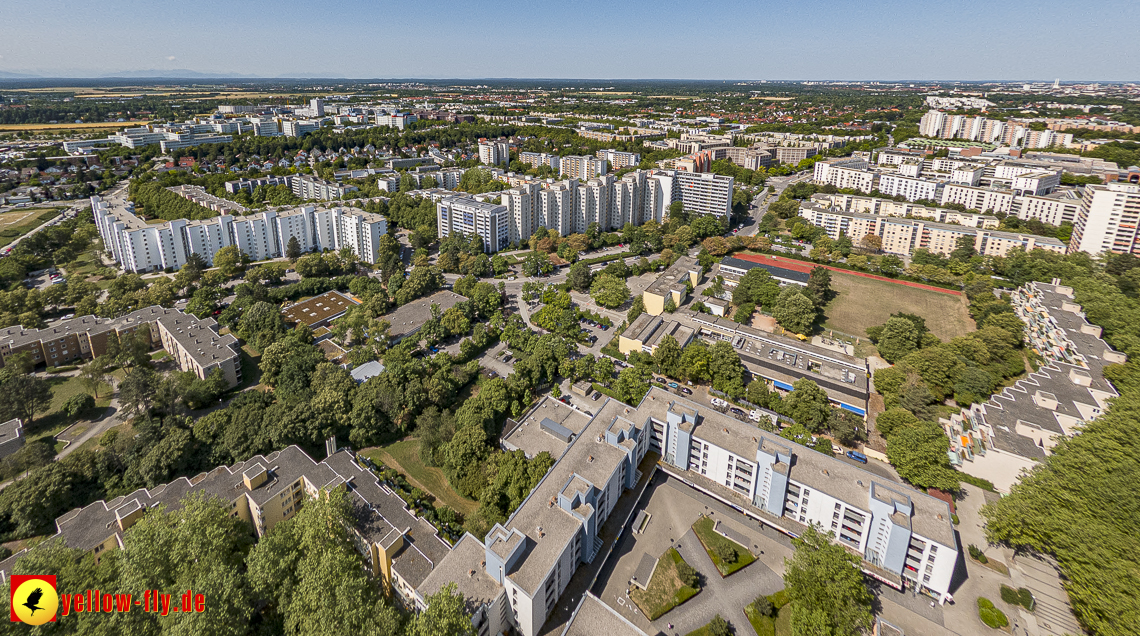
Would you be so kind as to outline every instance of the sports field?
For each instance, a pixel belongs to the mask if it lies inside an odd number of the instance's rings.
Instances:
[[[964,295],[955,295],[842,273],[835,272],[832,276],[831,286],[838,294],[824,309],[825,321],[823,326],[851,336],[865,337],[865,330],[869,327],[883,324],[893,312],[911,313],[923,317],[929,330],[943,341],[975,330],[975,326],[967,311],[967,302]]]
[[[0,247],[5,246],[34,229],[45,222],[61,213],[58,209],[32,208],[30,209],[20,209],[0,214]]]

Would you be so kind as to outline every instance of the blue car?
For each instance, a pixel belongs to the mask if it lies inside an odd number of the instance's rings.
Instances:
[[[846,454],[847,457],[861,463],[866,464],[868,460],[866,456],[862,453],[855,451],[847,451]]]
[[[667,386],[672,389],[675,389],[680,388],[678,384],[674,382],[670,382]]]

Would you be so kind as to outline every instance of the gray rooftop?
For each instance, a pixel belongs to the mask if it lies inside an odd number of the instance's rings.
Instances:
[[[219,467],[191,478],[182,478],[148,489],[141,489],[109,501],[98,501],[60,516],[57,520],[57,534],[69,548],[90,551],[113,535],[122,544],[122,533],[117,524],[117,514],[140,507],[151,508],[164,505],[168,510],[177,508],[185,496],[198,492],[230,502],[244,495],[262,507],[290,489],[301,479],[316,490],[346,484],[351,495],[358,531],[368,540],[388,546],[403,533],[408,543],[394,559],[394,569],[413,585],[418,585],[451,549],[436,536],[434,527],[411,513],[399,497],[379,482],[375,475],[358,466],[348,451],[342,451],[318,463],[297,446],[291,446],[265,456],[258,455],[238,464]],[[254,476],[264,471],[269,479],[252,489],[245,487],[244,475]],[[12,559],[0,564],[0,568],[11,567]]]
[[[390,323],[390,333],[393,338],[398,340],[419,330],[423,324],[432,318],[431,309],[432,304],[438,305],[441,312],[446,310],[467,299],[466,298],[449,290],[441,290],[429,296],[421,298],[402,306],[382,318]]]
[[[448,556],[422,582],[416,589],[417,594],[424,599],[438,592],[449,583],[456,583],[458,590],[464,597],[467,602],[469,612],[473,613],[481,605],[491,603],[501,592],[503,588],[486,573],[485,560],[485,549],[483,543],[468,532],[460,540]]]
[[[592,593],[587,592],[583,597],[573,615],[570,622],[564,629],[561,636],[646,636],[648,635],[603,602]]]
[[[656,295],[663,296],[670,291],[684,291],[688,280],[690,271],[700,272],[700,267],[695,257],[683,256],[674,261],[672,265],[661,273],[658,277],[645,291]]]
[[[636,412],[638,422],[647,415],[659,421],[666,421],[666,413],[672,404],[697,410],[701,417],[692,434],[696,437],[753,461],[761,442],[792,449],[793,457],[788,479],[865,510],[869,501],[871,484],[878,483],[894,491],[906,494],[914,505],[914,513],[911,519],[914,531],[927,538],[949,546],[956,546],[948,504],[929,495],[900,484],[885,484],[882,478],[860,467],[854,466],[831,455],[815,451],[711,409],[697,404],[653,386]],[[720,485],[722,491],[731,492],[730,488]]]
[[[526,456],[532,458],[542,452],[549,452],[556,460],[566,449],[570,443],[543,428],[543,422],[549,420],[566,429],[577,437],[590,422],[590,418],[580,411],[572,408],[548,396],[541,399],[537,405],[514,423],[513,427],[509,423],[504,430],[502,445],[509,450],[522,450]]]

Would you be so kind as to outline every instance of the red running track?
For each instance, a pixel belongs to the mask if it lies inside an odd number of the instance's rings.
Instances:
[[[815,267],[822,267],[832,271],[915,288],[958,296],[962,295],[961,291],[947,289],[929,285],[896,279],[824,265],[780,257],[751,254],[737,254],[733,257],[743,260],[805,273],[809,273]]]

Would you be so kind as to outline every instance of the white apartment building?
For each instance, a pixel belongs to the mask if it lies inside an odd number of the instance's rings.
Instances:
[[[282,136],[277,121],[273,119],[258,119],[252,121],[253,130],[255,136],[266,137],[271,137]]]
[[[1012,179],[1011,188],[1015,195],[1044,195],[1053,192],[1060,184],[1060,171],[1055,172],[1047,171],[1036,171],[1022,174]]]
[[[1081,206],[1082,197],[1076,192],[1071,190],[1064,190],[1045,195],[1029,195],[1016,197],[1015,201],[1017,217],[1023,220],[1038,219],[1047,224],[1057,226],[1065,222],[1073,223]]]
[[[1005,256],[1015,249],[1031,250],[1042,249],[1061,254],[1065,253],[1066,248],[1063,242],[1053,238],[919,220],[860,213],[828,210],[811,203],[804,203],[800,209],[800,215],[814,225],[824,228],[831,238],[836,239],[842,234],[857,242],[867,235],[880,236],[883,252],[910,256],[918,249],[926,249],[934,253],[948,255],[956,248],[959,238],[965,236],[972,240],[976,251],[983,256]]]
[[[627,152],[608,149],[603,149],[596,152],[597,158],[606,160],[611,168],[615,170],[619,170],[623,168],[639,166],[642,156],[638,153]]]
[[[523,152],[519,152],[519,160],[523,163],[536,168],[542,166],[549,166],[552,170],[557,171],[560,169],[560,156],[547,153]]]
[[[437,217],[439,236],[442,239],[457,233],[467,237],[478,235],[483,239],[484,253],[495,253],[509,246],[510,226],[510,216],[506,206],[481,202],[465,196],[452,196],[441,199],[437,204]]]
[[[356,186],[342,184],[325,180],[309,175],[296,175],[291,177],[291,188],[294,195],[303,200],[316,200],[329,201],[343,198],[345,194],[359,190]]]
[[[518,244],[528,239],[537,229],[536,224],[537,216],[535,207],[538,203],[538,194],[541,184],[535,183],[521,185],[503,192],[501,200],[506,207],[509,219],[508,244]]]
[[[1000,189],[960,185],[961,184],[944,184],[939,201],[940,205],[951,203],[964,205],[968,209],[978,210],[982,212],[993,212],[1008,213],[1013,210],[1015,194],[1011,191]]]
[[[566,156],[559,159],[559,174],[562,179],[577,179],[581,181],[586,181],[604,175],[607,171],[607,160],[586,156]]]
[[[870,193],[874,188],[874,173],[867,170],[869,164],[864,158],[849,158],[821,161],[816,163],[813,170],[813,179],[816,183],[834,185],[838,188],[851,188]]]
[[[225,247],[236,246],[253,260],[264,260],[283,256],[290,238],[296,237],[303,251],[337,250],[348,246],[361,261],[376,263],[379,237],[388,232],[385,217],[347,208],[317,209],[311,206],[280,214],[270,210],[250,216],[234,217],[227,214],[204,220],[176,220],[157,225],[147,224],[125,208],[113,210],[97,196],[91,198],[96,225],[108,252],[126,271],[139,272],[181,268],[193,252],[199,254],[211,265],[216,252]]]
[[[898,175],[883,174],[879,176],[878,190],[886,196],[902,196],[910,201],[923,199],[938,200],[939,192],[943,185],[941,182]]]
[[[281,122],[283,136],[292,137],[301,137],[307,134],[315,132],[320,128],[319,123],[314,121],[298,120],[285,120]]]
[[[491,166],[508,165],[510,161],[509,146],[508,142],[488,141],[479,141],[479,159],[481,163]]]
[[[1140,253],[1137,237],[1140,224],[1140,185],[1125,183],[1110,183],[1105,185],[1089,185],[1084,187],[1084,195],[1076,216],[1069,252],[1083,251],[1094,255],[1105,252],[1122,253]]]
[[[391,114],[378,114],[375,118],[375,122],[377,126],[386,126],[397,129],[403,130],[410,124],[417,121],[417,116],[409,113],[395,113]]]
[[[711,215],[727,220],[731,215],[732,201],[734,189],[734,177],[710,173],[693,173],[678,171],[673,174],[675,188],[673,201],[682,201],[686,212]]]

